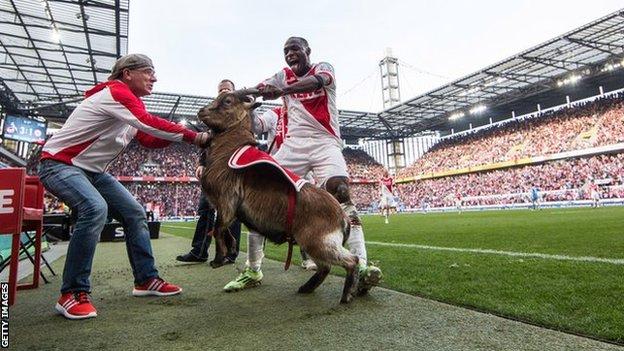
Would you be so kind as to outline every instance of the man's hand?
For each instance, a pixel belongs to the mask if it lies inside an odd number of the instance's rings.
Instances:
[[[199,147],[203,148],[207,147],[212,137],[212,134],[208,132],[200,132],[199,134],[198,132],[193,142],[193,144]]]
[[[203,175],[204,167],[202,166],[198,166],[195,171],[195,175],[197,179],[201,179],[202,173]]]
[[[265,85],[263,86],[258,88],[260,94],[263,98],[265,100],[273,100],[278,98],[284,95],[284,92],[280,89],[272,85]]]

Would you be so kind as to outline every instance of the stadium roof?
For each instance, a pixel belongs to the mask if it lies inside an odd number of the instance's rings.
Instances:
[[[391,128],[393,135],[404,136],[435,128],[445,123],[452,117],[459,118],[463,115],[477,114],[487,108],[498,106],[575,82],[580,79],[624,66],[624,10],[620,10],[485,68],[381,112],[380,117],[386,120]]]
[[[129,0],[2,0],[0,4],[0,101],[7,110],[27,110],[45,105],[62,106],[66,103],[81,97],[84,91],[99,81],[105,81],[116,58],[127,53],[128,33],[128,14]],[[68,111],[55,111],[60,114]]]

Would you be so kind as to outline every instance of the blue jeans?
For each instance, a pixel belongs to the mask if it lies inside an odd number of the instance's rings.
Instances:
[[[43,160],[38,174],[46,189],[70,207],[77,219],[69,244],[63,274],[63,282],[61,293],[81,291],[91,292],[90,275],[96,246],[110,210],[112,216],[124,225],[126,249],[136,284],[142,284],[159,275],[153,257],[145,210],[124,186],[108,173],[95,173],[83,170],[77,167],[50,160]]]

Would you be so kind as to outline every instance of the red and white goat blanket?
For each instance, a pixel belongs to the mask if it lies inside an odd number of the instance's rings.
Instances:
[[[250,145],[245,145],[237,150],[230,158],[228,162],[228,166],[233,169],[241,169],[260,164],[267,164],[272,166],[281,172],[285,178],[289,181],[296,191],[300,191],[303,186],[307,181],[297,175],[293,172],[283,167],[267,153],[258,149],[257,147]]]

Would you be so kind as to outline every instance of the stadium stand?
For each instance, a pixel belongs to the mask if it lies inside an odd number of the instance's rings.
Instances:
[[[343,151],[350,175],[353,178],[369,180],[379,180],[383,175],[385,168],[372,157],[365,152],[357,149],[345,148]]]
[[[436,145],[413,164],[400,172],[398,177],[407,177],[430,173],[467,168],[531,156],[543,155],[612,144],[624,141],[624,113],[623,96],[621,92],[616,97],[600,99],[574,107],[551,112],[520,120],[511,120],[504,124],[473,133],[445,139]]]
[[[496,205],[528,202],[528,192],[532,186],[538,187],[543,194],[546,201],[567,201],[588,198],[587,187],[590,179],[600,180],[604,184],[602,198],[624,197],[624,153],[610,155],[599,155],[590,157],[561,160],[547,163],[485,172],[481,172],[424,180],[401,184],[397,186],[400,197],[408,208],[420,208],[424,200],[432,207],[453,206],[454,196],[457,192],[461,193],[465,205]]]

